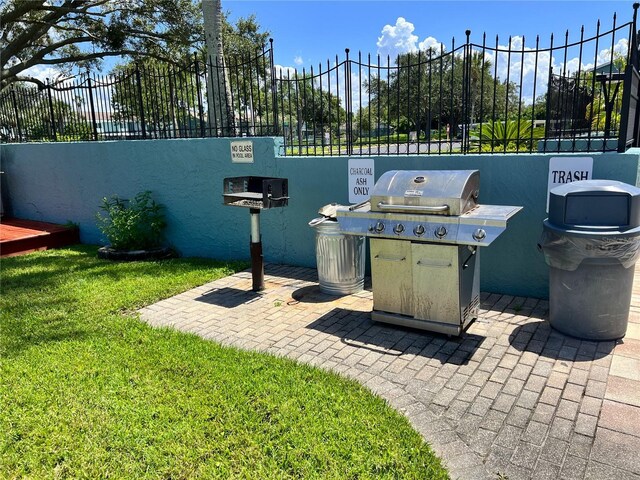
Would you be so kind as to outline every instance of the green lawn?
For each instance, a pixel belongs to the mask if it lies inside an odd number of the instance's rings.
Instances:
[[[179,259],[153,263],[111,263],[97,260],[95,247],[83,246],[4,259],[1,263],[0,378],[0,478],[161,478],[165,479],[212,478],[280,479],[285,478],[407,478],[411,479],[448,478],[445,470],[405,419],[353,381],[284,359],[222,347],[192,335],[147,326],[136,318],[135,309],[204,282],[232,273],[245,265],[190,259]]]

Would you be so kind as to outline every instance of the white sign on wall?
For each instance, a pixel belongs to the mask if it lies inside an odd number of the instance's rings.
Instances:
[[[581,180],[592,180],[593,161],[593,157],[582,157],[560,156],[558,157],[551,157],[549,161],[549,171],[547,197],[547,213],[549,206],[550,189],[568,183]]]
[[[349,202],[353,204],[362,202],[369,199],[374,183],[374,159],[350,158],[348,164]]]
[[[232,163],[254,163],[253,146],[253,141],[249,140],[244,140],[242,141],[231,141],[230,146]]]

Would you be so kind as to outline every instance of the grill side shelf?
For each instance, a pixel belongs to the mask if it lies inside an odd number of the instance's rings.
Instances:
[[[521,211],[523,207],[515,206],[489,205],[478,205],[478,206],[466,213],[459,216],[460,224],[477,224],[480,222],[485,225],[506,226],[508,220]]]
[[[506,230],[508,220],[522,210],[522,207],[514,206],[486,205],[480,205],[471,211],[459,217],[458,242],[460,244],[483,246],[488,246],[499,236]]]

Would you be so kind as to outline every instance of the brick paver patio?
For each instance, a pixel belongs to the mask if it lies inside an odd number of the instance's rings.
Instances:
[[[549,303],[542,300],[483,293],[480,317],[460,339],[371,322],[369,313],[373,304],[370,290],[340,298],[323,295],[318,289],[315,270],[268,264],[265,293],[252,293],[250,272],[242,272],[141,309],[141,318],[153,325],[174,327],[228,345],[268,352],[336,371],[359,381],[403,413],[443,459],[454,479],[496,479],[499,473],[513,479],[640,479],[640,282],[636,282],[629,327],[624,341],[615,342],[580,341],[552,330],[546,320]]]

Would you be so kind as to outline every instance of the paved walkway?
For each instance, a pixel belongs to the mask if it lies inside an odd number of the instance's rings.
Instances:
[[[636,283],[627,337],[621,343],[581,341],[553,331],[546,320],[548,301],[483,293],[480,317],[462,338],[449,338],[437,334],[374,323],[370,320],[371,290],[338,299],[321,294],[317,286],[315,270],[285,266],[267,265],[266,291],[261,294],[252,293],[250,272],[241,272],[142,309],[141,318],[153,325],[175,327],[224,344],[282,355],[339,372],[361,382],[404,414],[447,464],[453,479],[496,479],[500,473],[511,480],[530,479],[640,479],[640,281]]]

